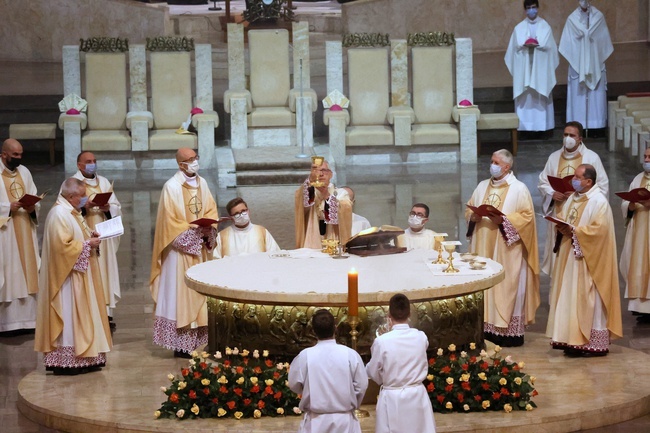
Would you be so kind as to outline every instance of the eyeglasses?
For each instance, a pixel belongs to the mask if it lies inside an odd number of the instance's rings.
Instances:
[[[237,213],[230,215],[233,217],[239,217],[243,215],[248,215],[248,209],[245,209]]]
[[[409,216],[417,216],[422,218],[426,218],[426,216],[422,213],[411,211],[409,214]]]
[[[195,161],[197,161],[201,158],[197,155],[196,156],[188,159],[184,161],[181,162],[183,163],[191,163]]]

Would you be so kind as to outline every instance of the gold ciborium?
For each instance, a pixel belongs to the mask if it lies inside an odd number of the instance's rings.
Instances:
[[[339,240],[335,239],[324,239],[322,240],[321,241],[321,252],[329,254],[331,256],[337,255],[339,252]]]
[[[321,167],[324,161],[324,157],[322,156],[313,156],[311,157],[312,161],[312,166],[315,166],[319,168]],[[320,174],[319,174],[315,181],[310,181],[310,186],[312,186],[317,188],[325,186],[324,182],[320,180]]]
[[[456,273],[460,271],[453,266],[453,253],[455,250],[457,245],[461,245],[461,242],[457,241],[446,241],[441,243],[445,250],[449,253],[448,262],[449,264],[447,268],[442,271],[448,273]]]
[[[446,262],[443,257],[443,248],[442,243],[448,235],[446,234],[448,233],[435,233],[434,236],[435,241],[438,243],[438,249],[437,247],[438,256],[437,260],[433,261],[432,264],[445,264]]]

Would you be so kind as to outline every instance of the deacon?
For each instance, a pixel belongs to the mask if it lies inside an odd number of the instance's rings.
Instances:
[[[559,64],[558,50],[550,25],[538,15],[539,0],[524,0],[523,4],[526,14],[526,18],[516,26],[511,36],[505,57],[505,63],[513,78],[513,94],[515,102],[515,109],[520,121],[518,131],[544,131],[551,130],[555,127],[552,91],[556,83],[555,71]]]
[[[546,333],[554,349],[562,349],[569,355],[604,355],[608,353],[611,339],[622,337],[622,326],[617,264],[613,216],[609,203],[597,184],[597,174],[595,168],[587,163],[577,167],[572,183],[575,191],[564,204],[556,217],[568,224],[558,224],[557,259],[551,276],[550,307]]]
[[[371,358],[366,368],[369,377],[381,387],[376,408],[376,433],[426,432],[435,433],[435,422],[431,402],[423,382],[428,372],[428,360],[427,356],[428,338],[424,332],[409,326],[410,308],[409,298],[402,294],[396,294],[389,300],[389,315],[388,320],[392,330],[379,336],[374,341],[371,348]]]
[[[437,248],[435,237],[436,233],[432,230],[423,228],[429,219],[429,207],[425,204],[421,203],[417,203],[413,205],[408,217],[408,222],[409,226],[402,235],[397,238],[398,247],[405,247],[409,250],[414,249],[432,249]]]
[[[121,206],[114,193],[112,184],[104,177],[97,174],[97,160],[92,152],[84,151],[77,156],[77,171],[73,176],[86,184],[86,195],[88,199],[81,211],[88,225],[94,231],[97,224],[121,215]],[[101,248],[101,253],[98,258],[100,273],[104,290],[104,295],[110,324],[114,327],[112,320],[113,310],[121,295],[119,276],[119,269],[116,255],[121,237],[114,237],[109,239],[104,239]],[[93,201],[96,196],[104,193],[112,193],[105,205],[99,205]]]
[[[218,220],[217,207],[205,180],[198,175],[199,167],[199,158],[193,150],[188,148],[180,148],[175,155],[180,170],[165,183],[160,198],[156,222],[150,281],[150,290],[155,303],[154,343],[174,351],[176,357],[189,357],[190,352],[207,343],[207,302],[206,297],[188,288],[184,279],[186,270],[192,266],[203,262],[209,259],[216,244],[216,229],[210,224],[199,226],[191,223],[202,218]]]
[[[501,212],[492,212],[487,216],[481,216],[467,208],[465,216],[468,221],[468,236],[470,240],[470,250],[478,255],[492,259],[502,264],[507,271],[504,280],[485,292],[484,305],[484,332],[485,338],[501,346],[521,346],[524,342],[525,325],[534,323],[536,311],[540,303],[539,286],[539,269],[534,207],[530,193],[524,183],[518,180],[512,172],[513,156],[507,149],[497,150],[492,156],[490,170],[491,178],[480,182],[467,203],[472,206],[488,205]]]
[[[326,308],[315,312],[311,319],[314,332],[318,339],[317,345],[302,350],[291,363],[288,379],[290,390],[302,396],[299,407],[304,413],[298,432],[303,433],[336,432],[361,433],[361,427],[353,411],[360,407],[368,385],[368,377],[362,360],[357,352],[343,345],[335,343],[335,318]]]
[[[583,127],[580,122],[572,121],[566,124],[564,130],[563,147],[550,155],[543,170],[539,175],[538,188],[542,197],[542,210],[545,215],[556,215],[572,192],[563,193],[556,191],[551,187],[548,176],[562,178],[574,175],[577,167],[582,164],[589,164],[595,167],[601,192],[608,196],[608,178],[600,158],[597,153],[587,148],[583,141]],[[552,252],[555,242],[555,229],[552,222],[547,222],[547,231],[544,255],[541,270],[550,276],[555,256]]]
[[[63,183],[62,190],[55,204],[50,211],[45,222],[42,256],[42,264],[39,277],[39,297],[35,344],[35,350],[44,353],[44,365],[56,375],[73,375],[101,369],[106,363],[106,353],[110,351],[112,344],[97,256],[100,248],[100,236],[87,225],[81,213],[87,199],[85,183],[75,178],[69,178]]]
[[[21,164],[23,149],[21,144],[16,139],[8,139],[3,142],[0,159],[0,169],[3,183],[0,187],[0,333],[34,329],[36,317],[38,285],[38,272],[40,261],[37,237],[37,214],[40,204],[24,205],[19,202],[24,194],[36,195],[37,190],[29,170]]]
[[[321,249],[321,239],[338,239],[341,245],[345,244],[351,236],[352,216],[352,204],[348,196],[338,197],[338,191],[331,181],[333,174],[327,161],[323,161],[321,165],[312,163],[310,175],[295,193],[295,216],[296,248],[304,248]],[[313,182],[320,182],[321,186],[312,186]]]
[[[568,17],[560,40],[559,51],[569,64],[567,86],[567,121],[576,120],[582,123],[586,129],[607,127],[607,80],[605,63],[614,50],[606,21],[603,14],[586,0],[579,0],[579,6]]]
[[[226,208],[229,215],[234,220],[234,225],[222,230],[217,237],[217,246],[214,251],[214,258],[221,258],[227,256],[234,256],[259,252],[275,252],[280,251],[280,248],[268,230],[262,226],[251,223],[250,216],[250,211],[246,202],[241,198],[237,197],[227,203]]]
[[[650,318],[650,198],[639,202],[631,202],[623,199],[622,206],[623,214],[627,222],[627,228],[624,247],[621,254],[620,265],[620,271],[626,284],[625,297],[629,299],[628,310],[640,314],[644,318]],[[630,185],[629,189],[645,188],[650,191],[650,148],[646,148],[644,155],[643,172],[637,175]]]

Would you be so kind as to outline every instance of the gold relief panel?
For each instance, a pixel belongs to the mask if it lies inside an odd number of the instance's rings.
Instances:
[[[388,33],[384,34],[378,33],[355,33],[351,34],[343,34],[342,45],[347,48],[366,47],[381,47],[390,46],[390,38]]]
[[[148,38],[146,40],[146,49],[149,51],[167,52],[188,51],[194,51],[194,39],[185,37],[161,36],[162,37]]]
[[[435,46],[448,46],[455,45],[455,38],[454,33],[440,32],[422,32],[418,33],[409,33],[407,39],[407,45],[412,46],[432,47]]]
[[[86,39],[80,39],[80,51],[87,52],[107,53],[112,52],[125,52],[129,50],[128,38],[102,37],[93,37]]]

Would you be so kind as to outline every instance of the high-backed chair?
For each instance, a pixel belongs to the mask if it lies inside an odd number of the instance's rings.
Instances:
[[[632,125],[636,123],[632,111],[650,110],[650,96],[629,96],[621,95],[614,101],[608,102],[609,151],[616,151],[616,141],[622,141],[624,149],[629,149],[631,145]]]

